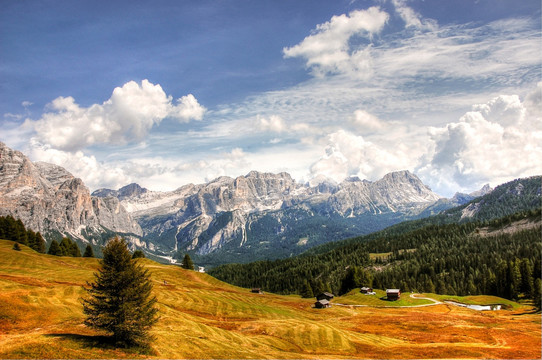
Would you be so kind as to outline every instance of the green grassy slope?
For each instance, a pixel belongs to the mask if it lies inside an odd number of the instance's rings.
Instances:
[[[39,254],[22,245],[22,251],[15,251],[11,241],[0,241],[0,358],[299,358],[431,358],[452,357],[489,358],[540,357],[540,314],[530,314],[528,308],[486,313],[445,305],[438,305],[420,308],[333,307],[321,310],[312,308],[313,299],[267,294],[253,294],[248,290],[223,283],[208,275],[156,263],[149,260],[141,260],[150,271],[161,317],[151,333],[156,336],[151,355],[143,355],[130,350],[113,348],[102,334],[84,326],[82,308],[79,299],[84,293],[82,286],[92,279],[99,263],[97,259],[57,257]],[[334,299],[337,304],[348,300],[348,296]]]

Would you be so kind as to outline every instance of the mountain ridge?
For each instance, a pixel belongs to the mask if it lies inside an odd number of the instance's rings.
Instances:
[[[11,215],[20,219],[29,228],[35,231],[39,231],[46,237],[70,236],[84,242],[90,241],[96,245],[103,234],[118,233],[124,234],[128,237],[136,238],[142,235],[142,231],[140,227],[125,210],[118,199],[93,197],[81,179],[75,177],[61,166],[40,162],[32,163],[23,153],[9,148],[4,144],[0,142],[0,216]]]
[[[347,179],[339,184],[329,182],[309,183],[298,183],[287,173],[274,173],[252,171],[245,175],[234,178],[223,176],[204,184],[189,184],[168,192],[149,191],[136,184],[129,185],[139,190],[130,197],[119,195],[125,187],[118,190],[100,189],[92,193],[96,196],[117,195],[122,204],[141,225],[146,240],[150,241],[165,254],[177,251],[204,256],[220,250],[239,255],[238,248],[264,246],[275,255],[288,256],[325,241],[324,236],[337,240],[350,236],[373,231],[402,220],[406,217],[415,216],[440,198],[415,175],[406,170],[391,173],[374,182],[352,178]],[[325,235],[318,235],[315,226],[329,226]],[[304,226],[312,226],[312,235],[302,234]],[[347,229],[339,229],[344,225]]]

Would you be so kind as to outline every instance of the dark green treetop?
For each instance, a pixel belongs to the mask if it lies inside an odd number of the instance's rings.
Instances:
[[[152,338],[149,333],[150,328],[158,321],[157,307],[155,307],[156,299],[152,294],[152,285],[149,272],[133,259],[127,247],[125,240],[117,237],[109,241],[103,251],[103,258],[100,262],[101,267],[95,275],[95,282],[88,284],[88,296],[82,300],[84,314],[86,314],[85,325],[95,328],[105,330],[111,333],[116,343],[121,346],[133,346],[148,347]]]
[[[89,244],[88,243],[85,249],[85,253],[84,251],[83,257],[94,257],[94,253],[91,245]]]
[[[181,267],[185,269],[194,270],[194,266],[193,262],[188,254],[185,254],[185,255],[182,262]]]

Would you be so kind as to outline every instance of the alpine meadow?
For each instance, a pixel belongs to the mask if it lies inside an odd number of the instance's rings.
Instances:
[[[542,5],[539,0],[336,0],[230,0],[6,1],[0,5],[0,324],[0,359],[542,359]]]

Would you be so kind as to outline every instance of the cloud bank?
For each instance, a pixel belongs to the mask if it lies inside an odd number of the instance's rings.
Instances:
[[[207,109],[200,105],[192,94],[184,96],[177,100],[177,105],[173,104],[171,96],[167,96],[160,85],[155,85],[144,79],[141,84],[131,81],[120,87],[115,88],[110,99],[101,104],[94,104],[89,107],[83,107],[77,104],[73,97],[58,97],[48,105],[48,111],[37,121],[27,120],[26,126],[34,129],[36,133],[36,139],[55,148],[72,152],[97,144],[124,144],[140,141],[146,137],[153,126],[159,124],[164,118],[171,118],[181,122],[187,122],[193,120],[201,120]]]
[[[449,188],[468,189],[490,182],[496,185],[514,178],[542,173],[542,119],[540,115],[542,86],[539,82],[537,89],[526,97],[523,103],[517,95],[508,96],[502,95],[482,104],[474,105],[471,111],[462,116],[457,122],[451,123],[442,128],[432,128],[429,133],[434,146],[434,152],[428,161],[420,166],[417,171],[422,177],[433,183],[436,189],[442,191]]]

